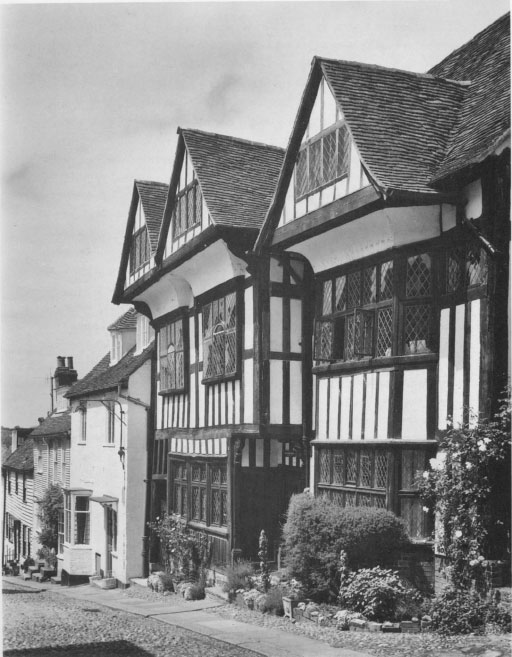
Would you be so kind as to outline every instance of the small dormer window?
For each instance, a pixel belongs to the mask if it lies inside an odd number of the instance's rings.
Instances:
[[[122,356],[122,336],[120,332],[112,332],[111,360],[111,364],[114,364],[120,360]]]
[[[295,179],[295,198],[298,202],[310,194],[315,193],[341,179],[348,176],[350,156],[350,137],[345,124],[339,122],[331,129],[323,132],[308,141],[302,146],[298,156]]]
[[[173,235],[175,238],[187,232],[188,230],[201,223],[202,215],[202,196],[198,185],[197,180],[193,180],[184,190],[180,192],[176,198],[176,202],[173,219]]]
[[[148,234],[146,226],[144,226],[135,232],[132,239],[130,254],[130,274],[133,274],[150,260],[151,252]]]

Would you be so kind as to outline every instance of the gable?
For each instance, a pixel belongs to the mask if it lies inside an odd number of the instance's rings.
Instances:
[[[183,152],[177,158],[177,164],[179,168],[179,177],[175,174],[177,178],[176,189],[172,205],[173,209],[164,252],[164,258],[170,255],[212,223],[210,214],[202,193],[202,189],[186,144],[184,144]]]
[[[325,78],[321,76],[314,102],[302,139],[286,196],[286,200],[281,215],[279,226],[287,223],[347,195],[369,184],[344,116]]]

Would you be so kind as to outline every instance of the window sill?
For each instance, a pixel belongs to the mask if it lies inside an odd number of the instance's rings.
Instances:
[[[358,361],[339,361],[323,365],[317,365],[312,368],[312,372],[315,374],[343,371],[349,371],[390,369],[410,364],[435,363],[438,359],[438,355],[435,351],[427,353],[378,358],[368,358]]]
[[[102,445],[104,446],[102,447],[107,448],[114,448],[115,446],[115,444],[113,443],[107,443]]]
[[[85,441],[81,441],[76,443],[78,444],[76,445],[83,446],[87,444],[87,442]]]
[[[188,389],[184,387],[185,388],[175,389],[168,389],[159,391],[158,394],[160,396],[172,396],[182,394],[186,394],[188,393]]]
[[[237,371],[236,373],[228,375],[223,375],[206,379],[204,378],[200,381],[204,385],[210,385],[218,383],[236,380],[240,377]]]

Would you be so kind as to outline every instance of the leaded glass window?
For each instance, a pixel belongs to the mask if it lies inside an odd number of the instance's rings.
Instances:
[[[404,353],[409,354],[426,353],[431,351],[431,305],[423,304],[418,305],[405,306],[404,321],[404,343],[405,341]]]
[[[160,385],[161,391],[181,391],[185,389],[185,356],[186,350],[184,336],[184,322],[182,318],[161,327],[159,334]]]
[[[236,293],[232,292],[203,306],[203,354],[204,360],[203,371],[205,380],[234,375],[237,370],[237,332],[236,309]]]
[[[406,286],[406,295],[408,298],[415,297],[421,297],[430,295],[432,291],[431,270],[431,258],[429,254],[424,253],[418,255],[412,256],[407,259]]]
[[[132,238],[130,253],[130,274],[134,273],[150,260],[151,250],[147,228],[145,225],[135,232]]]
[[[195,180],[177,195],[173,217],[173,235],[175,239],[195,226],[201,223],[202,217],[202,195],[197,180]]]

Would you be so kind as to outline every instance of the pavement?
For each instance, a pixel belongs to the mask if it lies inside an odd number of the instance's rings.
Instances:
[[[188,630],[232,645],[251,650],[257,654],[270,657],[374,657],[368,653],[345,648],[335,648],[316,640],[271,628],[255,626],[209,614],[208,609],[223,605],[224,601],[214,601],[210,599],[188,602],[186,608],[180,607],[173,608],[168,605],[136,598],[127,598],[120,589],[105,590],[90,584],[68,587],[53,584],[46,585],[10,576],[3,576],[3,580],[17,586],[39,591],[46,590],[71,598],[89,602],[94,605],[101,605],[117,610],[152,619]]]

